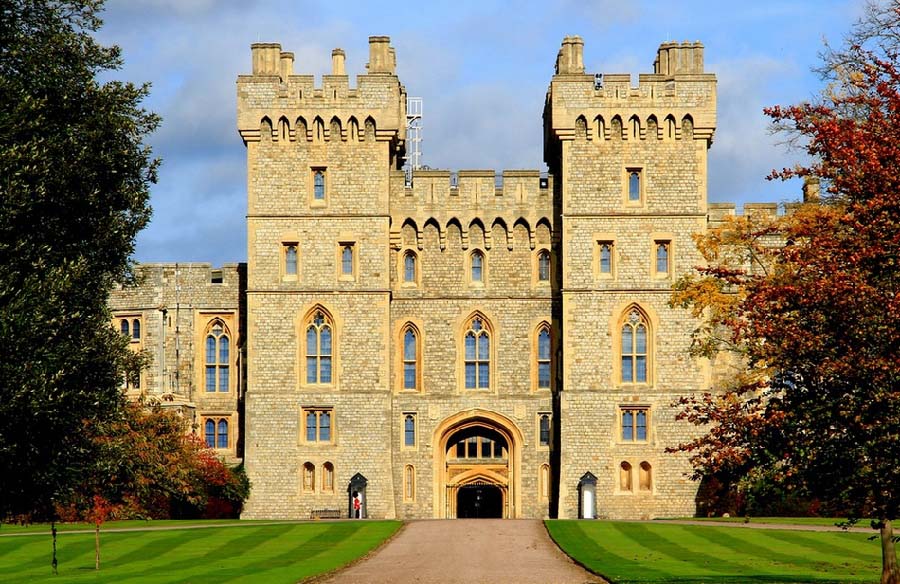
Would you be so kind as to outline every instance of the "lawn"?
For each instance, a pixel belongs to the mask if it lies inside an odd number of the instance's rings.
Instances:
[[[402,523],[395,521],[342,521],[301,523],[220,525],[204,528],[181,528],[120,532],[101,532],[102,565],[99,572],[94,570],[94,541],[92,533],[59,533],[58,540],[59,576],[53,577],[50,566],[51,540],[49,535],[26,534],[0,537],[0,582],[52,582],[57,583],[82,582],[149,583],[180,582],[237,582],[294,583],[301,579],[333,570],[367,553],[397,531]],[[0,535],[16,531],[3,526]],[[153,527],[163,522],[152,522]]]
[[[712,522],[763,524],[775,524],[808,525],[833,527],[840,523],[845,522],[847,519],[823,517],[711,517],[685,517],[678,520]],[[868,528],[871,520],[865,519],[856,523],[856,527]],[[664,518],[659,521],[666,521]]]
[[[880,545],[878,541],[869,541],[866,533],[796,531],[769,529],[742,529],[730,527],[599,521],[558,521],[546,521],[549,534],[571,557],[616,584],[657,583],[753,583],[826,583],[879,582],[881,568]]]

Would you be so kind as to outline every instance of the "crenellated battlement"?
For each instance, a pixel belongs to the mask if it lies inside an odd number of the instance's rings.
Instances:
[[[332,74],[323,75],[319,86],[313,75],[294,74],[294,53],[282,51],[279,43],[256,43],[251,46],[252,74],[238,76],[238,129],[245,143],[267,139],[270,132],[273,141],[321,142],[344,141],[405,141],[406,94],[396,75],[396,54],[387,36],[371,36],[367,74],[357,76],[356,87],[351,88],[345,65],[346,55],[342,48],[332,50]]]
[[[659,46],[652,73],[639,74],[637,86],[633,86],[631,74],[585,74],[583,62],[583,41],[578,36],[565,38],[557,58],[556,71],[548,91],[544,113],[548,147],[552,147],[552,140],[573,140],[577,138],[592,140],[702,140],[711,143],[716,123],[716,82],[714,74],[704,72],[703,46],[700,42],[664,43]]]
[[[506,170],[499,174],[493,170],[415,170],[411,187],[392,188],[391,210],[392,218],[391,241],[396,250],[400,245],[400,228],[405,225],[414,225],[420,242],[423,227],[428,223],[436,226],[441,238],[441,249],[445,245],[447,229],[453,225],[462,226],[462,248],[467,249],[469,229],[478,228],[485,233],[485,245],[489,250],[492,245],[513,246],[512,229],[517,224],[528,232],[529,247],[534,248],[536,225],[543,224],[552,232],[553,202],[553,176],[543,176],[539,170]],[[394,184],[398,187],[404,176],[398,172]],[[492,241],[491,232],[500,234]]]

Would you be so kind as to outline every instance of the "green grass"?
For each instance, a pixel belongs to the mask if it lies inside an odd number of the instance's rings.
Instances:
[[[838,523],[846,521],[846,519],[821,517],[750,517],[748,522],[746,517],[705,517],[701,518],[695,517],[683,517],[676,520],[695,521],[737,523],[766,524],[791,525],[803,525],[826,526],[833,527]],[[869,520],[860,520],[855,526],[869,528]],[[664,518],[659,521],[666,521]]]
[[[184,527],[222,525],[243,525],[248,522],[235,519],[225,519],[221,520],[133,520],[109,521],[104,523],[101,530],[105,531],[111,529],[136,529],[167,527]],[[3,523],[0,526],[0,537],[7,535],[14,535],[26,533],[51,533],[51,527],[49,523],[41,523],[24,525]],[[58,532],[68,532],[94,529],[94,523],[80,522],[76,523],[57,523]]]
[[[728,527],[598,521],[558,521],[546,521],[549,534],[567,554],[615,584],[658,583],[831,583],[878,582],[881,570],[880,545],[878,541],[869,541],[865,533],[796,531],[768,529],[737,529]]]
[[[21,583],[113,582],[127,584],[175,582],[239,582],[294,583],[304,578],[328,572],[348,563],[370,551],[398,530],[402,523],[395,521],[330,522],[288,523],[265,525],[250,522],[199,529],[183,529],[110,532],[101,531],[101,571],[94,571],[94,541],[92,533],[60,533],[58,539],[59,575],[53,577],[50,566],[51,540],[49,536],[28,535],[0,537],[0,582]],[[168,522],[155,521],[150,524],[155,527]],[[194,525],[210,522],[188,522]]]

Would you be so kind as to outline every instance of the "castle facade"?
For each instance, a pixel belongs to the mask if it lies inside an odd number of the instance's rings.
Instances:
[[[341,49],[333,51],[333,71],[317,85],[312,75],[293,74],[293,55],[268,42],[252,45],[252,74],[239,76],[237,124],[248,155],[248,262],[215,269],[203,264],[146,264],[141,286],[115,291],[111,300],[116,322],[154,362],[130,393],[155,395],[193,418],[198,433],[227,459],[243,459],[253,487],[244,518],[373,517],[424,518],[485,517],[582,517],[643,518],[693,515],[697,489],[686,456],[665,450],[692,437],[693,426],[675,420],[677,397],[709,389],[714,368],[688,354],[696,321],[668,303],[673,280],[702,262],[690,237],[734,210],[734,206],[707,204],[707,156],[716,124],[716,78],[704,70],[702,44],[669,42],[660,46],[651,73],[641,74],[635,87],[629,75],[585,73],[581,37],[565,37],[546,96],[543,120],[547,174],[536,170],[417,170],[406,176],[407,94],[396,74],[396,57],[387,37],[373,36],[366,73],[351,88]]]

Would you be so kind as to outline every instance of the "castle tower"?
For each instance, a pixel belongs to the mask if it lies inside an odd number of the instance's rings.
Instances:
[[[347,485],[357,473],[369,481],[361,509],[377,517],[395,517],[390,451],[384,446],[391,443],[388,330],[390,309],[388,250],[389,246],[389,176],[404,163],[406,94],[395,73],[395,57],[387,37],[372,36],[367,74],[358,76],[353,89],[345,72],[345,54],[338,48],[332,54],[333,71],[316,86],[312,75],[294,75],[293,53],[282,52],[279,44],[261,43],[252,45],[252,74],[238,76],[238,129],[247,149],[248,205],[247,378],[245,449],[246,468],[253,487],[244,518],[309,517],[314,510],[338,510],[346,517],[351,506]]]
[[[687,356],[695,323],[681,310],[668,307],[672,281],[701,262],[690,235],[705,229],[707,210],[707,154],[716,124],[716,77],[703,71],[703,46],[699,43],[665,43],[659,47],[652,74],[640,74],[634,87],[629,75],[586,75],[581,37],[565,37],[546,99],[544,117],[546,162],[556,179],[562,255],[562,389],[559,405],[560,425],[559,516],[642,517],[692,515],[696,486],[683,476],[690,468],[685,456],[665,453],[665,448],[687,440],[690,427],[676,421],[672,402],[680,395],[704,389],[708,386],[706,365]],[[586,510],[579,496],[579,479],[588,473],[596,478],[596,501]]]

